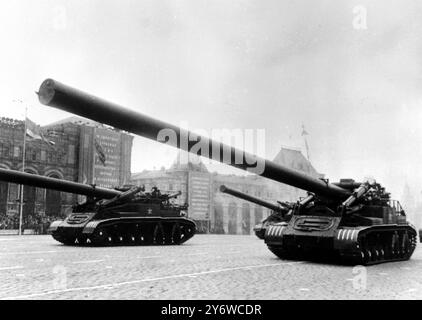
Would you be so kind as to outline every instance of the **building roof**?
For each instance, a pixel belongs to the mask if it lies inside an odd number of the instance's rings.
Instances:
[[[131,178],[131,180],[143,179],[147,179],[149,178],[151,179],[164,178],[166,177],[171,178],[171,174],[170,176],[166,171],[167,170],[143,170],[145,171],[134,173],[132,173]]]
[[[103,125],[99,123],[88,119],[76,116],[72,116],[57,121],[44,126],[42,127],[46,128],[69,123],[80,125],[97,126],[101,126]]]
[[[204,172],[208,173],[209,172],[207,168],[204,164],[199,156],[188,153],[183,151],[179,151],[177,156],[172,165],[171,165],[169,170],[195,171],[200,172]]]
[[[273,161],[277,164],[300,171],[305,172],[303,173],[309,174],[315,177],[321,177],[321,174],[317,172],[308,159],[307,160],[300,150],[282,147],[276,156]]]

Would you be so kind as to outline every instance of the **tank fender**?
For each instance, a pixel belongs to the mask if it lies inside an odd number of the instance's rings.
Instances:
[[[270,241],[277,240],[281,241],[282,239],[283,232],[286,228],[288,225],[289,224],[285,222],[282,222],[278,223],[267,226],[265,234],[265,242]]]
[[[58,221],[53,221],[50,225],[48,229],[48,232],[53,232],[57,230],[58,228],[64,221],[60,220],[56,220]]]
[[[337,230],[336,231],[334,237],[334,249],[342,250],[347,249],[356,249],[356,245],[358,245],[358,238],[359,232],[366,228],[341,228]]]

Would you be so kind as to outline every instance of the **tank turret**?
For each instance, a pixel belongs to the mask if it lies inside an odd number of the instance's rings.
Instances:
[[[270,250],[280,258],[337,258],[346,263],[366,265],[390,261],[408,260],[416,247],[416,229],[406,221],[405,214],[399,203],[391,199],[383,187],[374,181],[365,181],[358,183],[350,179],[332,183],[277,164],[273,162],[226,145],[168,123],[161,121],[109,102],[70,87],[51,79],[46,79],[39,89],[39,99],[41,103],[160,142],[251,172],[272,180],[305,190],[308,194],[293,205],[291,218],[287,223],[283,222],[270,225],[265,234],[265,242]]]
[[[170,194],[163,194],[156,188],[150,192],[146,192],[139,186],[126,186],[121,188],[111,189],[53,178],[36,175],[12,170],[0,169],[0,180],[6,182],[32,186],[87,196],[87,201],[74,205],[71,213],[63,220],[52,222],[49,229],[54,239],[68,245],[115,245],[119,244],[144,245],[163,245],[180,244],[188,240],[194,235],[196,226],[193,221],[185,217],[187,206],[174,204],[170,200],[179,196],[181,192]]]

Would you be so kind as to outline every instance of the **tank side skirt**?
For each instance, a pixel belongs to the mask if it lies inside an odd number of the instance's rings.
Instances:
[[[73,232],[71,235],[65,233],[71,228],[61,227],[53,231],[53,237],[58,241],[68,245],[167,245],[182,244],[194,235],[196,227],[195,223],[191,220],[185,218],[157,217],[130,217],[128,218],[119,218],[100,221],[91,221],[86,224],[85,228],[82,227],[75,231],[76,228],[72,226]]]

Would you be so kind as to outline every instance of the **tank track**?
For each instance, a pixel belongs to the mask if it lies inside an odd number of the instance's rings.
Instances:
[[[54,239],[66,245],[83,246],[105,246],[128,245],[179,245],[192,238],[195,233],[196,226],[193,222],[173,219],[162,219],[152,220],[152,219],[147,222],[107,222],[99,224],[91,234],[86,234],[81,232],[77,232],[70,235],[64,230],[60,228],[52,233]]]
[[[386,262],[401,261],[409,260],[415,250],[417,241],[417,234],[413,228],[406,226],[401,226],[394,228],[385,228],[377,230],[374,230],[370,228],[359,232],[357,250],[348,252],[341,252],[339,253],[341,261],[345,264],[360,265],[372,265]]]
[[[322,251],[312,251],[306,252],[281,245],[273,244],[268,244],[268,249],[278,257],[282,259],[297,260],[326,261],[336,261],[341,264],[350,265],[371,265],[389,262],[409,260],[415,250],[417,241],[417,234],[413,228],[406,226],[401,226],[392,228],[370,228],[360,231],[357,239],[358,243],[356,250],[340,251],[342,250]]]

